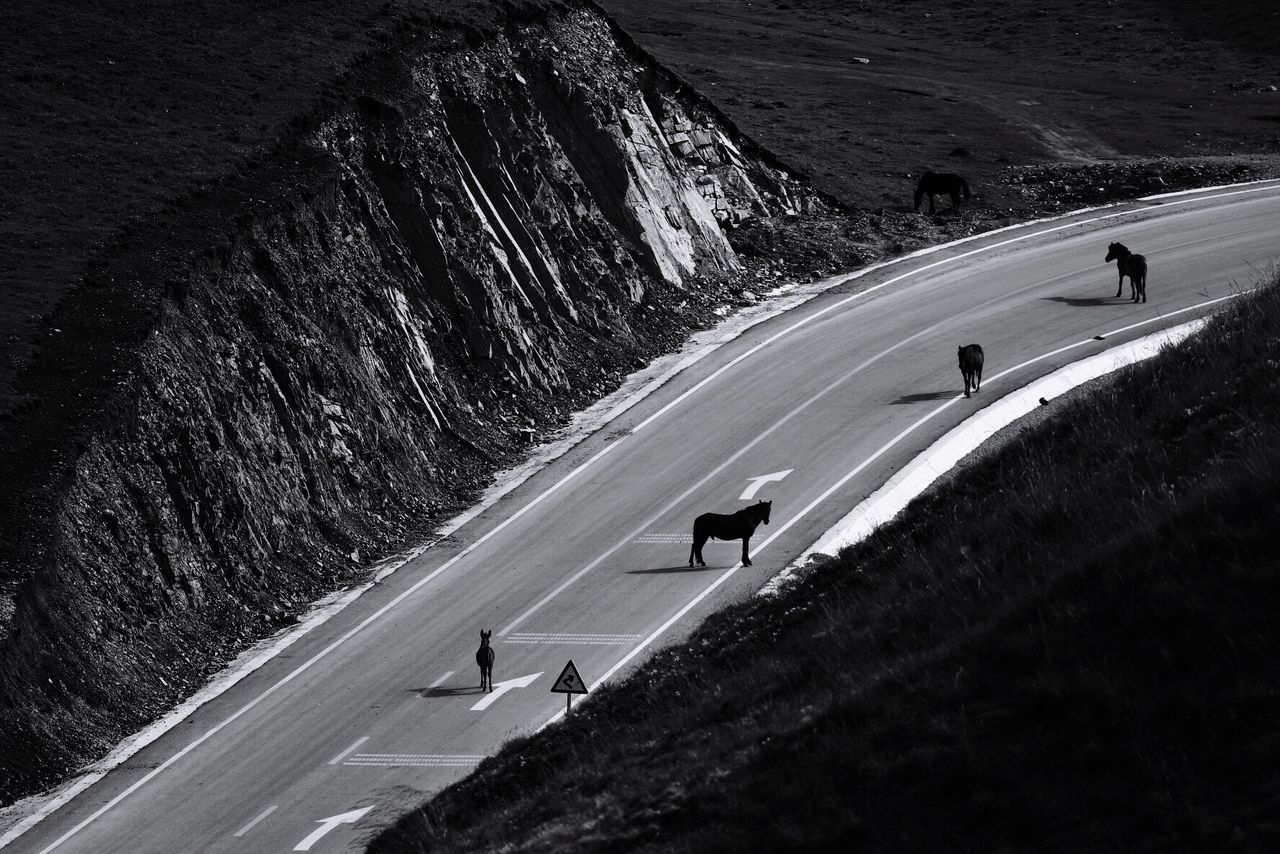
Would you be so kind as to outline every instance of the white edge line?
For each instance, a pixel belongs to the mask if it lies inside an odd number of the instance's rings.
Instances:
[[[1051,399],[1087,382],[1157,355],[1163,347],[1179,343],[1203,327],[1209,318],[1199,319],[1168,328],[1065,366],[1005,396],[971,416],[940,438],[852,510],[790,564],[765,584],[756,595],[775,596],[804,573],[812,560],[831,555],[866,538],[876,529],[889,521],[934,482],[997,432],[1039,406],[1040,399]]]
[[[958,393],[955,397],[940,405],[907,427],[827,489],[763,541],[751,554],[758,554],[780,535],[822,503],[864,469],[921,426],[964,398]],[[1095,362],[1113,365],[1109,370],[1116,370],[1137,360],[1122,361],[1114,354],[1119,351],[1147,352],[1146,358],[1155,354],[1162,346],[1182,340],[1205,323],[1208,319],[1202,318],[1179,326],[1168,328],[1074,364]],[[742,564],[738,563],[723,573],[590,685],[590,690],[597,688],[638,655],[741,568]],[[1159,317],[1124,326],[1104,334],[1104,338],[1147,325],[1164,321],[1170,316],[1198,310],[1243,295],[1234,294],[1209,300]],[[1096,339],[1090,338],[1040,355],[993,375],[987,382],[992,382],[1051,356],[1093,343]],[[1031,389],[1039,389],[1046,380],[1074,367],[1069,366],[1035,381],[1006,397],[1015,397],[1021,394],[1033,400]],[[562,719],[567,712],[559,710],[533,732],[538,732]],[[935,443],[921,455],[912,460],[903,470],[910,468],[939,443]],[[861,509],[865,513],[865,501],[842,520],[842,525]],[[970,422],[972,417],[945,435],[951,436]],[[799,559],[782,571],[781,576],[800,563]],[[1081,383],[1107,372],[1101,371],[1076,383]],[[823,535],[819,542],[825,541],[836,529]],[[813,551],[812,547],[801,556],[805,560]]]
[[[549,463],[564,455],[600,425],[582,424],[576,415],[569,435],[536,449],[527,464],[499,474],[510,478],[486,492],[476,504],[438,529],[435,540],[385,560],[371,581],[342,595],[335,594],[322,600],[292,628],[247,650],[201,691],[150,726],[123,741],[106,757],[90,766],[86,773],[57,789],[19,801],[0,811],[0,820],[33,809],[0,836],[1,849],[105,776],[108,772],[170,730],[200,706],[216,698],[306,634],[342,610],[370,588],[466,524]],[[628,378],[619,390],[578,415],[596,414],[608,422],[665,384],[672,377],[755,326],[815,298],[830,289],[891,266],[1008,231],[1124,206],[1124,210],[1059,225],[936,262],[922,269],[1073,226],[1085,226],[1102,220],[1140,213],[1144,209],[1127,207],[1135,202],[1155,201],[1176,196],[1194,196],[1171,204],[1183,204],[1273,189],[1274,179],[1247,182],[1154,195],[1109,205],[1083,208],[1052,217],[1036,219],[972,235],[948,243],[932,246],[855,271],[829,278],[789,296],[785,287],[775,292],[783,295],[770,308],[758,312],[749,307],[725,324],[695,336],[677,353],[659,360]],[[527,510],[616,446],[621,438],[599,452],[528,505]],[[917,269],[847,298],[852,300],[923,270]],[[117,798],[70,832],[74,833],[118,802]],[[670,409],[677,401],[672,402],[634,429],[638,429]],[[648,378],[639,388],[629,387],[632,376]],[[126,795],[170,763],[164,764],[127,791]],[[310,661],[284,680],[288,681],[310,665]],[[45,850],[50,851],[69,837],[70,833]],[[282,682],[267,689],[272,693]],[[769,338],[769,344],[782,334]]]
[[[278,808],[278,805],[271,805],[256,817],[250,821],[239,830],[232,835],[235,837],[242,837],[247,833],[255,826],[266,818]]]
[[[365,736],[358,739],[345,749],[331,759],[327,764],[331,766],[339,764],[345,758],[359,748],[365,742],[369,740],[370,736]]]

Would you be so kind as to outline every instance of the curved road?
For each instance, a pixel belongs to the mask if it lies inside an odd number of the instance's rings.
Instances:
[[[763,322],[688,369],[215,700],[11,843],[10,850],[40,852],[330,852],[356,849],[376,829],[460,776],[509,736],[533,730],[563,710],[564,698],[549,689],[570,657],[588,684],[636,665],[646,650],[679,637],[717,606],[755,591],[924,447],[987,401],[1081,357],[1208,312],[1254,282],[1280,251],[1280,182],[1155,200],[983,236],[853,278],[792,311]],[[751,568],[737,567],[738,543],[708,543],[706,568],[688,568],[690,520],[702,510],[736,510],[757,477],[773,475],[755,495],[773,500],[772,523],[757,530]],[[1111,240],[1120,240],[1149,258],[1148,304],[1113,299],[1117,272],[1102,261]],[[982,343],[987,381],[971,401],[961,398],[956,345]],[[480,628],[495,630],[497,692],[479,694],[474,652]]]

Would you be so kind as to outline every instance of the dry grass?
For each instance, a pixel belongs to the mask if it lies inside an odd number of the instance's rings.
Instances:
[[[926,0],[600,0],[638,41],[724,109],[746,132],[813,177],[820,187],[864,209],[910,207],[912,176],[928,169],[965,173],[984,206],[1020,211],[1021,199],[1000,187],[1000,175],[1011,165],[1136,156],[1280,153],[1280,94],[1265,87],[1280,86],[1280,19],[1273,2],[1246,0],[1222,8],[1188,0],[1044,0],[1031,4],[1007,0],[976,3]]]
[[[1275,850],[1280,841],[1280,743],[1274,727],[1280,711],[1280,572],[1280,441],[1280,286],[1274,286],[1213,323],[1206,333],[1152,362],[1128,370],[1100,394],[1085,398],[913,504],[895,523],[827,565],[781,599],[749,602],[710,619],[688,643],[667,649],[625,683],[605,689],[564,723],[535,738],[519,740],[373,844],[376,851],[1052,850]]]

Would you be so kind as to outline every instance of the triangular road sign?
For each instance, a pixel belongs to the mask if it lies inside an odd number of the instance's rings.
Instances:
[[[589,692],[571,659],[554,682],[551,691],[555,693],[578,694],[585,694]]]

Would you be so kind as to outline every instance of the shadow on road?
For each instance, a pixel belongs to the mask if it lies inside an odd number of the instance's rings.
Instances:
[[[685,565],[637,570],[629,570],[626,574],[662,574],[688,572],[688,573],[713,571],[727,567],[707,566],[698,566],[692,567]]]
[[[956,390],[951,389],[947,390],[929,392],[905,395],[893,401],[894,405],[919,403],[947,399],[955,396],[960,393]]]
[[[1047,301],[1051,301],[1060,303],[1075,307],[1088,307],[1114,305],[1118,304],[1126,299],[1124,296],[1118,298],[1112,297],[1076,297],[1054,296],[1041,298]]]
[[[450,687],[418,688],[408,690],[424,698],[432,698],[458,696],[469,695],[483,693],[478,685],[452,688]]]

